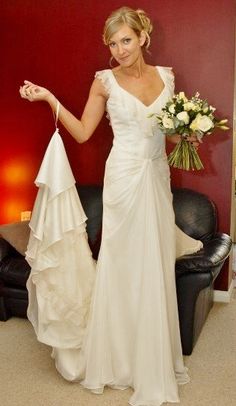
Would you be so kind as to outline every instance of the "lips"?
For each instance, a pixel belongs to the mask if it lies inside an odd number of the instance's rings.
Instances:
[[[126,59],[130,56],[126,56],[118,59],[121,61],[123,61],[128,60]]]

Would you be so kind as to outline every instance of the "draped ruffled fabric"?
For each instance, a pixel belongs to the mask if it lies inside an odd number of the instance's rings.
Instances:
[[[26,254],[26,259],[32,268],[27,284],[29,295],[28,317],[34,327],[39,341],[57,348],[81,348],[87,322],[95,276],[95,264],[88,245],[86,230],[86,216],[81,205],[75,185],[75,180],[72,173],[60,135],[57,129],[49,144],[35,182],[39,188],[30,223],[31,232]]]

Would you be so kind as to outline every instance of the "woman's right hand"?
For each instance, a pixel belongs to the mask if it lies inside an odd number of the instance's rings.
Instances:
[[[47,89],[43,87],[36,85],[29,81],[25,80],[24,85],[20,87],[19,91],[22,98],[27,99],[27,100],[32,102],[37,101],[44,101],[49,102],[50,98],[54,97],[52,93]]]
[[[96,77],[91,87],[88,100],[85,107],[84,111],[80,120],[78,119],[60,103],[59,119],[61,123],[78,143],[83,143],[89,139],[95,130],[101,120],[106,108],[106,102],[108,97],[101,81]],[[32,102],[37,101],[47,101],[54,113],[57,108],[58,99],[47,89],[32,83],[28,81],[24,81],[24,83],[19,90],[21,97]]]

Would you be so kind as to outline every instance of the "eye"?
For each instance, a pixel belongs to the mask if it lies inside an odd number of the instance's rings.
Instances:
[[[114,48],[116,44],[114,43],[116,42],[110,42],[109,45],[110,48]]]
[[[126,44],[130,43],[131,39],[132,38],[125,38],[123,41],[124,44]]]

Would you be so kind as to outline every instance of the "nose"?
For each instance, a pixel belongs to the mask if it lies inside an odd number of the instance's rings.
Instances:
[[[118,44],[117,47],[117,52],[119,56],[122,56],[124,52],[124,50],[122,44]]]

